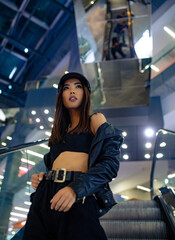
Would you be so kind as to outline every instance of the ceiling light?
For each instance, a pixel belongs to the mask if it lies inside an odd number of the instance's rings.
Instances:
[[[167,179],[165,179],[164,183],[165,181],[165,184],[168,184],[169,180]]]
[[[122,195],[120,196],[124,199],[129,199],[129,197],[124,195]]]
[[[21,158],[21,162],[23,162],[31,165],[35,165],[35,162],[33,161],[27,160],[29,159]]]
[[[143,156],[147,159],[150,159],[150,154],[146,154]]]
[[[27,152],[28,153],[32,155],[36,156],[40,158],[43,158],[44,155],[38,153],[30,150],[26,150]]]
[[[44,128],[44,126],[41,125],[40,128],[42,131]]]
[[[127,136],[127,132],[123,131],[125,132],[122,132],[122,134],[125,138]]]
[[[0,88],[0,94],[2,94],[2,90]]]
[[[45,114],[48,114],[49,112],[48,108],[47,110],[46,108],[44,111]]]
[[[40,144],[41,147],[48,149],[50,149],[50,147],[49,147],[45,144]]]
[[[7,87],[11,90],[12,89],[12,85],[10,85]]]
[[[29,209],[15,206],[14,209],[17,210],[25,212],[29,212]]]
[[[12,79],[17,69],[17,67],[14,67],[9,75],[9,79]]]
[[[2,146],[6,146],[7,144],[4,142],[1,143]]]
[[[147,29],[143,34],[141,38],[136,42],[134,46],[135,50],[136,53],[138,58],[140,59],[144,58],[148,58],[152,56],[152,37],[149,36],[149,30]],[[146,48],[144,47],[147,46]]]
[[[20,166],[19,169],[23,171],[24,172],[28,172],[28,169],[25,167]]]
[[[148,137],[152,137],[154,134],[154,133],[153,129],[149,128],[148,127],[145,131],[145,135]]]
[[[11,217],[8,219],[11,221],[18,222],[19,220],[19,219]]]
[[[155,65],[151,65],[151,69],[157,72],[161,71],[159,69],[159,67],[158,69]]]
[[[163,154],[161,153],[157,153],[156,156],[158,158],[162,158],[163,156]]]
[[[5,137],[9,140],[12,140],[12,137],[9,136]]]
[[[175,33],[169,28],[165,26],[163,27],[164,31],[166,31],[171,37],[175,38]]]
[[[32,202],[25,201],[24,203],[25,205],[29,205],[30,207],[31,203]]]
[[[127,160],[128,158],[129,160],[129,156],[126,154],[124,154],[123,157],[123,159]]]
[[[150,189],[142,186],[139,186],[138,184],[137,189],[139,189],[145,191],[150,192]]]
[[[51,136],[51,133],[47,131],[46,130],[45,135],[50,136]]]
[[[53,84],[54,89],[55,88],[58,88],[58,84]]]
[[[165,142],[161,142],[160,145],[160,147],[165,147],[166,145],[166,143]]]
[[[11,212],[10,215],[15,216],[27,218],[27,215],[21,214],[22,213]]]
[[[4,176],[0,175],[0,179],[4,179]]]
[[[53,122],[53,118],[51,117],[49,117],[48,120],[49,122]]]
[[[40,118],[36,118],[36,122],[40,122]]]
[[[148,141],[145,145],[146,148],[151,148],[152,146],[153,145],[149,142]]]
[[[24,51],[26,53],[28,53],[29,49],[28,51],[28,48],[25,48]]]
[[[122,144],[122,148],[125,149],[129,148],[128,147],[127,144]]]
[[[29,192],[25,192],[25,195],[30,196],[32,194]]]
[[[34,110],[32,110],[31,113],[32,115],[36,115],[36,111]]]
[[[171,174],[170,175],[169,173],[168,178],[170,178],[170,179],[175,177],[175,173]]]
[[[31,182],[29,181],[25,182],[29,185],[31,185]]]

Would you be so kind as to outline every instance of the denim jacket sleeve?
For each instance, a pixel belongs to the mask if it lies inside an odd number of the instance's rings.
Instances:
[[[116,177],[119,167],[120,151],[120,147],[123,141],[123,138],[120,130],[113,130],[109,124],[104,124],[98,133],[96,133],[100,136],[94,136],[97,140],[93,145],[89,154],[89,159],[90,163],[89,166],[89,170],[74,181],[69,184],[70,187],[73,188],[77,195],[78,199],[96,192],[105,184],[109,182]]]

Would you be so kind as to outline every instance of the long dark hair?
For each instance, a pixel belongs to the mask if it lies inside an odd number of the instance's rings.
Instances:
[[[71,121],[68,109],[64,107],[62,96],[63,86],[58,93],[56,103],[56,109],[54,118],[52,131],[51,136],[50,135],[48,146],[49,144],[50,147],[51,143],[55,143],[59,142],[62,138],[67,132],[68,128],[71,123]],[[85,132],[89,131],[90,127],[90,122],[89,118],[90,112],[90,94],[87,88],[83,85],[84,94],[82,103],[80,107],[80,111],[81,115],[80,116],[80,120],[78,124],[71,132],[72,133],[78,133]]]

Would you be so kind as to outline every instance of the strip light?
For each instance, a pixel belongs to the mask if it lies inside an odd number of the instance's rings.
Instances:
[[[45,144],[40,144],[41,147],[48,149],[50,149],[50,147],[49,147]]]
[[[145,191],[150,192],[150,189],[142,186],[139,186],[138,184],[137,189],[139,189]]]
[[[11,212],[10,215],[15,216],[27,218],[27,215],[21,214],[22,213]]]
[[[21,158],[21,162],[27,163],[31,165],[35,165],[35,162],[33,161],[27,160],[29,159]]]
[[[43,158],[44,155],[38,153],[30,150],[26,150],[28,154],[30,154],[36,156],[40,158]]]
[[[27,212],[28,214],[29,210],[29,209],[24,208],[20,207],[16,207],[18,206],[14,207],[15,210],[24,211],[22,212]]]
[[[165,26],[163,27],[164,31],[165,31],[172,37],[175,39],[175,33],[169,28]]]

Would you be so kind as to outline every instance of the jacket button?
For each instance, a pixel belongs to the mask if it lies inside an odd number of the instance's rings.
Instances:
[[[105,200],[106,205],[108,202],[108,200]]]

